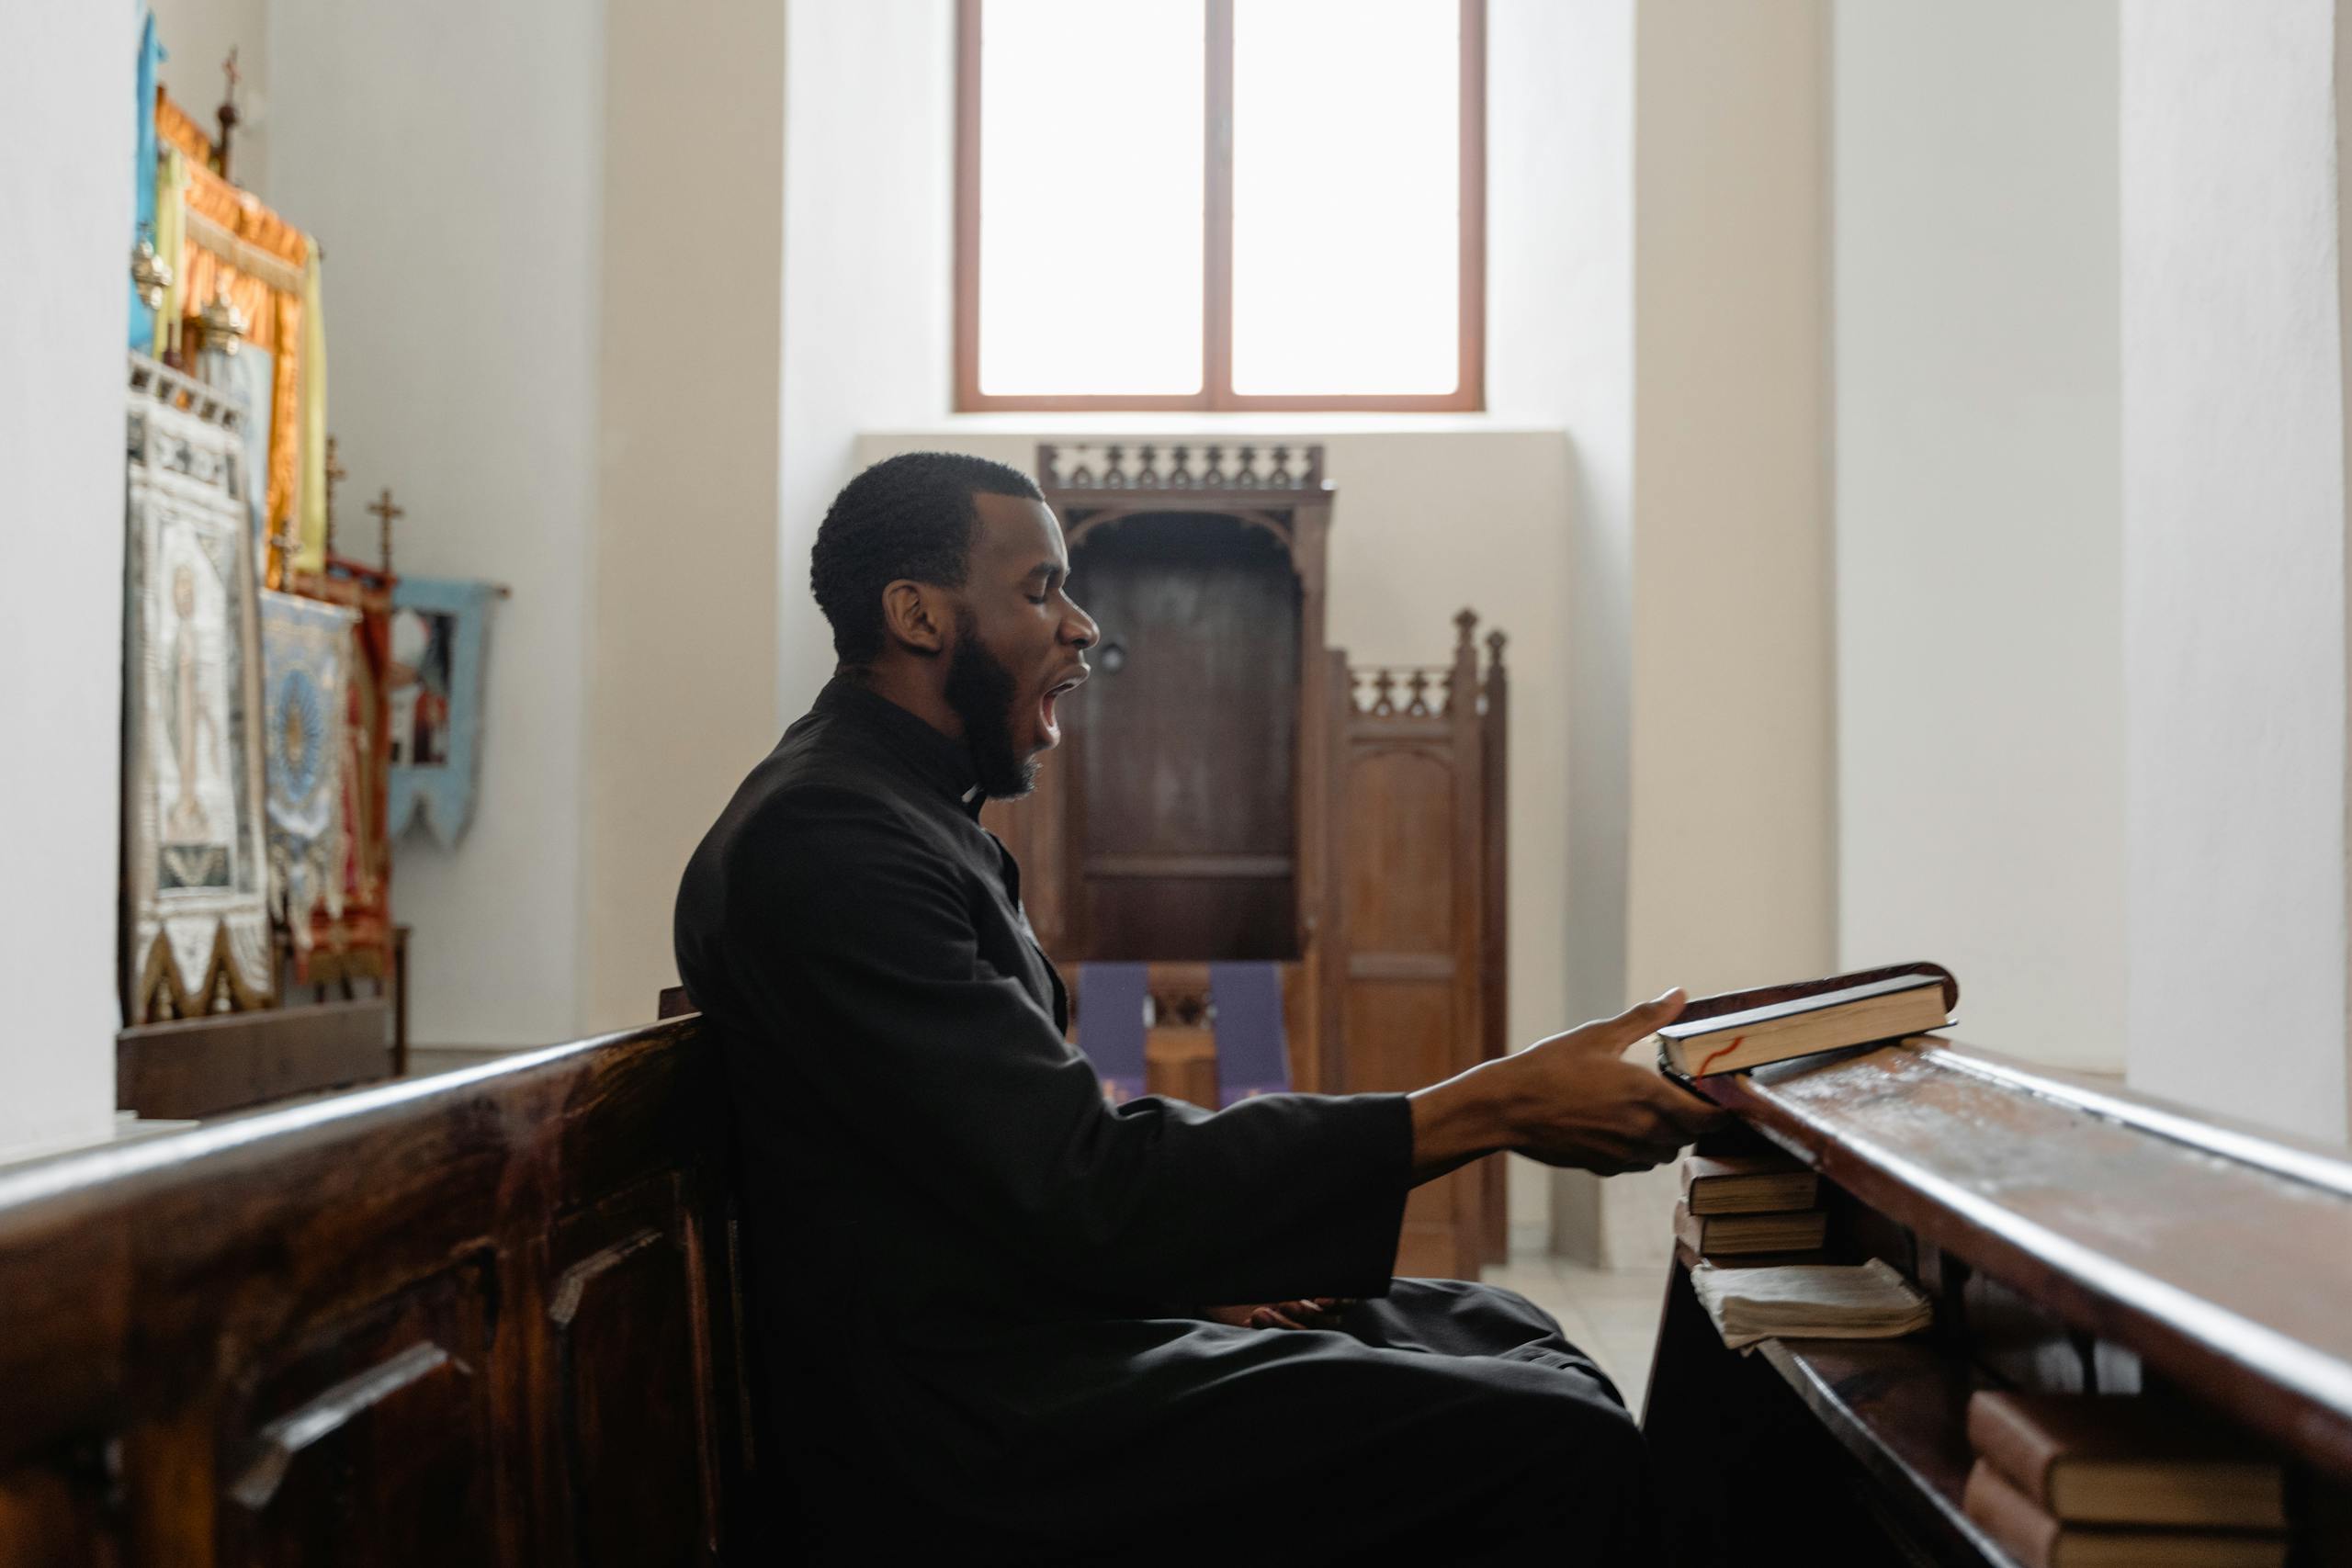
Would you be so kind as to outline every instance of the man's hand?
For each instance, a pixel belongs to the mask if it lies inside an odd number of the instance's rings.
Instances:
[[[1498,1148],[1519,1152],[1546,1164],[1580,1168],[1609,1175],[1656,1167],[1726,1118],[1723,1111],[1665,1078],[1650,1066],[1625,1062],[1622,1053],[1678,1016],[1687,998],[1677,988],[1608,1021],[1595,1021],[1412,1094],[1415,1179],[1425,1181]]]
[[[1235,1327],[1295,1329],[1338,1329],[1340,1316],[1354,1302],[1350,1298],[1318,1297],[1267,1304],[1219,1306],[1205,1309],[1210,1319]]]

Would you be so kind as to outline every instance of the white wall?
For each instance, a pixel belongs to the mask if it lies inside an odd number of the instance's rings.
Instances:
[[[0,773],[0,818],[12,825],[3,864],[10,895],[0,906],[0,994],[9,998],[9,1025],[0,1032],[0,1156],[104,1135],[113,1118],[119,798],[127,267],[131,242],[135,56],[129,6],[51,4],[0,13],[0,99],[40,135],[0,162],[0,272],[24,302],[0,361],[0,466],[8,486],[0,512],[0,721],[9,738]]]
[[[2120,34],[2124,567],[2122,608],[2126,680],[2129,1081],[2203,1109],[2339,1142],[2346,1134],[2345,431],[2335,86],[2336,7],[2328,0],[2278,0],[2252,8],[2205,0],[2151,0],[2124,6]]]
[[[1962,982],[1960,1038],[2061,1066],[2120,1071],[2124,1061],[2122,693],[2116,0],[1841,0],[1836,8],[1834,76],[1840,967],[1925,957],[1950,964]]]
[[[950,404],[954,8],[932,0],[790,0],[786,124],[785,288],[781,522],[777,552],[776,716],[786,722],[803,712],[833,667],[830,634],[815,607],[807,581],[809,553],[826,504],[853,471],[853,447],[858,433],[940,418]]]
[[[210,135],[217,134],[217,112],[228,86],[222,65],[232,48],[237,51],[239,123],[231,142],[231,170],[238,184],[268,200],[270,191],[270,154],[273,125],[268,17],[271,0],[151,0],[159,39],[168,54],[156,74],[174,100]]]
[[[598,487],[584,760],[582,1026],[594,1032],[650,1019],[659,988],[676,983],[671,940],[673,901],[684,862],[742,775],[775,741],[784,158],[785,20],[781,7],[724,0],[608,0],[605,62]]]
[[[596,398],[604,7],[592,0],[516,0],[492,7],[424,0],[393,7],[281,4],[271,8],[272,203],[323,243],[333,425],[352,479],[342,490],[339,547],[368,559],[375,525],[360,506],[388,482],[409,511],[395,537],[396,565],[403,573],[494,578],[514,587],[492,625],[483,767],[473,825],[454,853],[416,834],[396,847],[395,912],[412,926],[412,1036],[424,1043],[528,1044],[571,1036],[580,1021],[582,710],[597,462]],[[729,299],[650,300],[644,310],[677,311],[681,331],[733,329]]]

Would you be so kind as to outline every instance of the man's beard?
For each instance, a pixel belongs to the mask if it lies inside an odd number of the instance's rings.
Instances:
[[[956,640],[944,683],[944,698],[961,721],[980,790],[987,798],[1010,799],[1027,795],[1034,784],[1037,763],[1019,757],[1012,733],[1012,705],[1018,685],[1011,671],[981,644],[971,612],[959,606],[956,622]]]

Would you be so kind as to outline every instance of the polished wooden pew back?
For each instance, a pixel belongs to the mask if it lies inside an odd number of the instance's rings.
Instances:
[[[750,1458],[718,1097],[695,1020],[685,1020],[0,1172],[0,1563],[28,1564],[694,1563],[717,1558],[724,1504]]]

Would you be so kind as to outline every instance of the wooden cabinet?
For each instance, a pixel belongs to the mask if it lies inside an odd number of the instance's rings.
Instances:
[[[1141,961],[1165,965],[1256,958],[1285,964],[1293,1084],[1318,1093],[1415,1089],[1504,1048],[1507,702],[1500,633],[1488,636],[1482,670],[1475,615],[1462,611],[1449,664],[1359,669],[1326,645],[1326,555],[1336,500],[1317,446],[1042,445],[1037,471],[1070,542],[1073,593],[1103,627],[1094,676],[1066,708],[1065,739],[1024,802],[991,804],[984,818],[1022,862],[1030,917],[1044,947],[1067,970],[1091,961]],[[1507,1248],[1498,1158],[1416,1192],[1398,1272],[1470,1277]]]

